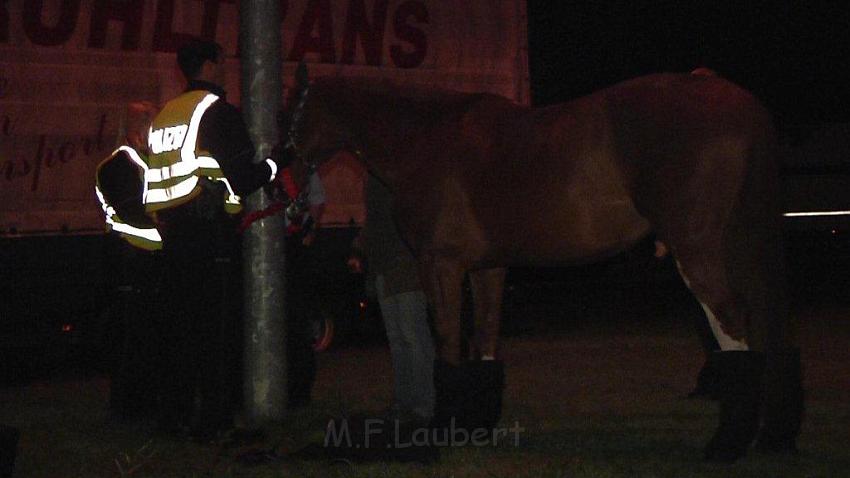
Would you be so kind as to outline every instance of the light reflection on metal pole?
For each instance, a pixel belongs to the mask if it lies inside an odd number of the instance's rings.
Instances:
[[[255,425],[283,419],[286,409],[286,341],[284,296],[285,284],[284,224],[281,214],[256,221],[246,232],[244,239],[245,315],[245,380],[244,384],[245,410],[249,421]],[[242,0],[239,7],[240,29],[242,104],[244,118],[257,151],[254,161],[260,161],[269,156],[278,139],[276,116],[281,100],[281,52],[279,0]],[[270,200],[259,190],[247,198],[247,210],[259,210],[268,206]]]

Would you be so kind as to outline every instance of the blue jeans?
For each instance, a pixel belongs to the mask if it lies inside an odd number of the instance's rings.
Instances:
[[[435,400],[433,377],[433,367],[435,356],[434,347],[428,323],[426,296],[421,290],[386,296],[384,289],[384,276],[379,274],[376,278],[376,289],[390,347],[394,373],[394,392],[396,405],[403,411],[412,412],[424,418],[432,418]]]

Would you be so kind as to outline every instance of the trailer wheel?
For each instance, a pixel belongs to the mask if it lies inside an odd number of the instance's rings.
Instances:
[[[311,329],[313,341],[313,351],[320,352],[327,350],[331,345],[333,341],[335,332],[335,326],[334,321],[328,314],[322,311],[311,320]]]

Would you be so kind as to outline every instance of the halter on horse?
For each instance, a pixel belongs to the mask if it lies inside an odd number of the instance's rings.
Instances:
[[[470,275],[476,318],[475,356],[496,356],[505,266],[575,264],[605,258],[628,248],[652,231],[669,247],[693,293],[719,325],[716,332],[737,346],[721,353],[725,364],[719,428],[705,451],[709,460],[732,461],[743,455],[759,430],[762,409],[760,446],[773,451],[793,452],[802,414],[802,390],[795,328],[786,304],[780,214],[776,194],[775,140],[770,115],[750,94],[720,77],[662,74],[628,81],[566,104],[536,109],[524,108],[498,96],[405,89],[387,82],[326,78],[307,86],[306,75],[300,78],[289,136],[305,164],[316,164],[341,147],[357,153],[371,171],[394,191],[397,226],[420,262],[420,277],[433,309],[441,360],[435,374],[471,366],[460,357],[460,310],[464,275]],[[478,405],[445,402],[474,400],[456,388],[469,384],[441,383],[437,378],[438,417],[442,409],[473,411]],[[496,410],[489,424],[499,418]]]

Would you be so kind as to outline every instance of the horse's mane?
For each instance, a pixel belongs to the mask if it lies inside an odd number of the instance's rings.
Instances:
[[[431,87],[413,86],[382,78],[343,77],[323,77],[315,80],[310,88],[322,96],[337,102],[349,102],[356,101],[369,104],[370,108],[381,107],[391,109],[405,108],[409,111],[416,111],[419,115],[424,117],[460,114],[466,111],[473,105],[485,98],[497,98],[497,95],[486,93],[469,93]]]

